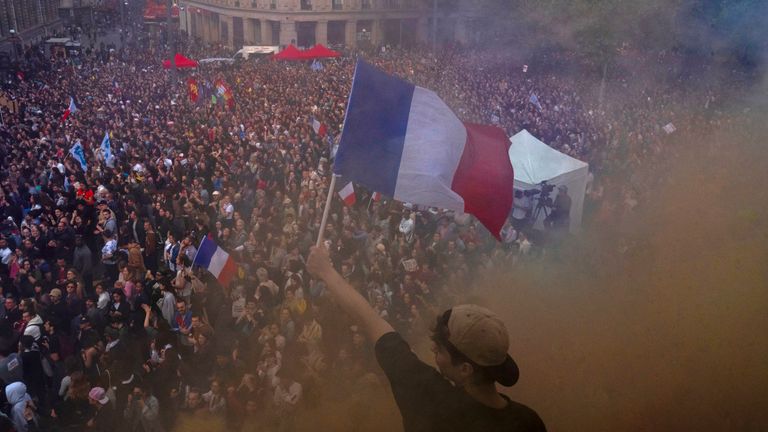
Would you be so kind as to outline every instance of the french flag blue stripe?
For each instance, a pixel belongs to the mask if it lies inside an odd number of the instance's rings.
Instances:
[[[388,75],[363,61],[358,61],[347,110],[343,132],[334,164],[334,173],[351,178],[370,189],[388,196],[394,196],[403,150],[415,86],[401,79]]]
[[[193,266],[196,265],[201,267],[208,268],[210,264],[211,260],[215,253],[218,247],[213,241],[211,241],[206,237],[204,237],[198,249],[197,253],[193,262]]]

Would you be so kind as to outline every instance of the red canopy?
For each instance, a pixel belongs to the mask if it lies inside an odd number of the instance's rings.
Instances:
[[[318,44],[308,50],[301,52],[302,58],[307,59],[325,58],[334,57],[338,57],[342,55],[340,53],[330,49],[321,44]]]
[[[194,60],[188,58],[181,54],[177,53],[174,57],[177,68],[194,68],[198,66],[198,62]],[[171,64],[170,60],[163,60],[163,69],[171,69]]]
[[[273,57],[274,60],[300,60],[304,59],[303,52],[299,50],[294,46],[290,44],[283,50],[277,54],[276,53]]]

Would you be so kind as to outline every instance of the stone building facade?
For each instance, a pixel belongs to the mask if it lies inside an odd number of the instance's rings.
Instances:
[[[58,11],[60,0],[0,0],[0,44],[19,44],[26,45],[40,41],[61,27],[61,22]]]
[[[292,43],[301,47],[308,47],[318,43],[331,46],[392,45],[409,46],[428,39],[430,10],[424,0],[180,0],[180,27],[189,34],[208,42],[216,42],[236,48],[246,45],[287,45]]]

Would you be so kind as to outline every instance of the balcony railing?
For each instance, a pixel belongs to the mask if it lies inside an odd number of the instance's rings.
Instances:
[[[339,0],[333,0],[332,3],[332,10],[343,10],[343,2]]]

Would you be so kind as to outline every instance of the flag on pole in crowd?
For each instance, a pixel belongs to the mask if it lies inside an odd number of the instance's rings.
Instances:
[[[667,134],[671,134],[676,131],[676,127],[671,122],[669,123],[663,127],[663,129]]]
[[[206,268],[211,274],[215,276],[221,285],[226,286],[237,273],[238,269],[237,265],[232,257],[224,250],[215,243],[210,235],[205,237],[204,236],[191,265]]]
[[[338,144],[335,138],[332,134],[328,133],[326,137],[327,142],[329,146],[330,161],[331,159],[332,161],[335,157],[336,153],[338,149]]]
[[[70,153],[79,163],[83,171],[87,173],[87,164],[84,149],[80,140],[78,139],[75,143],[70,149]]]
[[[537,96],[533,93],[532,93],[529,99],[529,102],[533,104],[540,112],[544,110],[543,109],[541,105]]]
[[[385,73],[362,60],[358,59],[339,147],[334,164],[334,173],[400,201],[473,214],[497,239],[512,207],[514,175],[508,152],[510,142],[504,130],[494,126],[462,123],[436,93]]]
[[[320,62],[316,59],[314,59],[310,67],[311,69],[312,70],[316,72],[324,69],[324,67],[321,62]]]
[[[75,103],[74,97],[70,96],[70,101],[68,106],[64,112],[61,119],[61,123],[64,123],[70,115],[71,115],[78,111],[78,109]]]
[[[372,196],[372,200],[375,202],[377,202],[381,201],[382,197],[382,194],[379,192],[373,192]]]
[[[356,200],[356,196],[353,184],[354,183],[350,182],[339,191],[339,195],[347,206],[351,206],[355,204]]]
[[[229,109],[233,108],[234,104],[234,98],[231,89],[222,79],[218,79],[215,84],[217,96],[220,98],[224,98],[223,99]]]
[[[198,100],[199,94],[199,90],[197,82],[195,78],[189,78],[187,82],[188,90],[188,95],[191,102],[196,103]]]
[[[107,165],[111,168],[113,167],[113,157],[111,149],[111,142],[109,132],[107,131],[102,141],[101,146],[101,150],[105,161]]]
[[[325,136],[327,133],[327,127],[322,123],[320,121],[313,117],[312,120],[312,127],[316,135],[320,136],[321,138]]]

